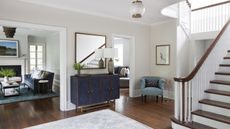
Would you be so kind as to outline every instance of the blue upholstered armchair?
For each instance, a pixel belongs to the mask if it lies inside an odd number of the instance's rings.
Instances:
[[[163,101],[163,92],[165,85],[165,80],[159,77],[148,76],[142,77],[141,80],[141,89],[142,101],[144,97],[146,102],[146,96],[149,95],[156,96],[157,98],[156,100],[158,101],[158,96],[161,96],[162,98],[161,100]]]

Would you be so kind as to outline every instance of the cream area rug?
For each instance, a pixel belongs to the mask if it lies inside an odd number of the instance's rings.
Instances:
[[[90,113],[82,115],[69,118],[52,122],[26,128],[24,129],[154,129],[132,119],[127,117],[108,109],[105,110],[103,110]]]

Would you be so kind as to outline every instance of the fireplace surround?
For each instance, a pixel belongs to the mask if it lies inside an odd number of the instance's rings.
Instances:
[[[21,65],[0,65],[0,70],[3,69],[13,69],[16,74],[15,76],[17,77],[21,77],[22,76]],[[0,77],[2,77],[1,74]]]

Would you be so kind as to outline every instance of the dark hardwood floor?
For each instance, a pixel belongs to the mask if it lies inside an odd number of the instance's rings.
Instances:
[[[31,126],[49,122],[70,117],[78,115],[83,114],[75,110],[66,112],[61,112],[59,109],[59,97],[54,98],[39,100],[15,103],[4,105],[0,105],[0,129],[20,129]],[[147,102],[143,103],[140,98],[131,98],[127,97],[128,93],[128,89],[121,89],[121,95],[120,99],[116,100],[115,108],[112,106],[109,108],[113,110],[138,121],[156,129],[170,129],[170,121],[169,117],[173,115],[173,101],[169,101],[161,103],[161,102],[156,103],[153,97],[147,98]],[[92,111],[88,111],[83,113],[88,113]],[[104,108],[100,108],[99,111]]]

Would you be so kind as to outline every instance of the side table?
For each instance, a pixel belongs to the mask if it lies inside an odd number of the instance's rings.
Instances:
[[[46,89],[46,92],[49,93],[49,84],[48,86],[49,80],[39,80],[38,83],[39,84],[38,89],[38,93],[42,93],[41,92],[42,89],[44,94],[44,90]]]

